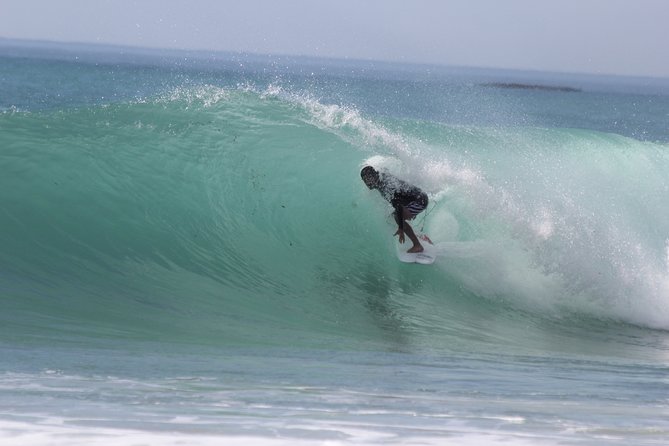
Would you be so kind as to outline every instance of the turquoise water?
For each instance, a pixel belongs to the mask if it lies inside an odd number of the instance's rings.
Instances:
[[[372,63],[130,52],[78,47],[37,49],[2,47],[0,112],[0,439],[11,444],[663,444],[669,439],[669,217],[665,203],[669,185],[669,89],[663,81],[416,67]],[[359,181],[359,168],[367,163],[385,168],[427,190],[433,204],[416,223],[438,246],[440,257],[431,267],[402,264],[396,258],[389,207]],[[576,87],[579,91],[498,88],[491,81]]]

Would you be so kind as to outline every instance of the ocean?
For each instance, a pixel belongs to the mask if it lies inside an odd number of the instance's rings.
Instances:
[[[375,62],[1,41],[0,56],[0,442],[5,445],[665,445],[669,439],[669,80],[441,67]],[[370,163],[426,190],[431,204],[412,224],[434,241],[440,256],[432,266],[398,262],[390,206],[360,181],[359,169]]]

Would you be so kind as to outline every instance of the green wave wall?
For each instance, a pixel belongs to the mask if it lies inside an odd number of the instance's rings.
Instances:
[[[499,343],[526,343],[522,325],[617,323],[669,329],[667,254],[668,215],[662,206],[669,182],[669,162],[664,145],[582,130],[455,127],[415,120],[367,118],[353,108],[334,106],[280,90],[226,89],[205,86],[179,89],[155,99],[58,111],[1,113],[0,274],[4,309],[1,316],[3,336],[25,339],[138,338],[202,343],[304,345],[362,345],[392,341],[398,348],[452,346],[472,341],[492,348]],[[430,234],[442,253],[434,268],[401,264],[395,259],[389,210],[378,195],[365,189],[359,179],[358,169],[367,162],[391,170],[428,190],[432,203],[425,219],[414,222]]]

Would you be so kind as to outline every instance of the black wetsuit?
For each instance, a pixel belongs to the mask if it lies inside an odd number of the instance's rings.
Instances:
[[[394,217],[400,229],[403,229],[403,208],[407,208],[411,215],[414,217],[419,213],[425,210],[428,204],[428,196],[419,188],[409,184],[387,173],[379,173],[379,180],[378,189],[384,198],[395,208]]]

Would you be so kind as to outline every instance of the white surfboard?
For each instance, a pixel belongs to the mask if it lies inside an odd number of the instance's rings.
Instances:
[[[423,245],[424,251],[419,253],[408,253],[407,251],[411,246],[411,242],[400,245],[401,244],[396,244],[397,257],[401,261],[407,263],[432,264],[436,260],[437,254],[436,248],[427,235],[421,235],[423,234],[417,236],[421,239],[421,244]]]

